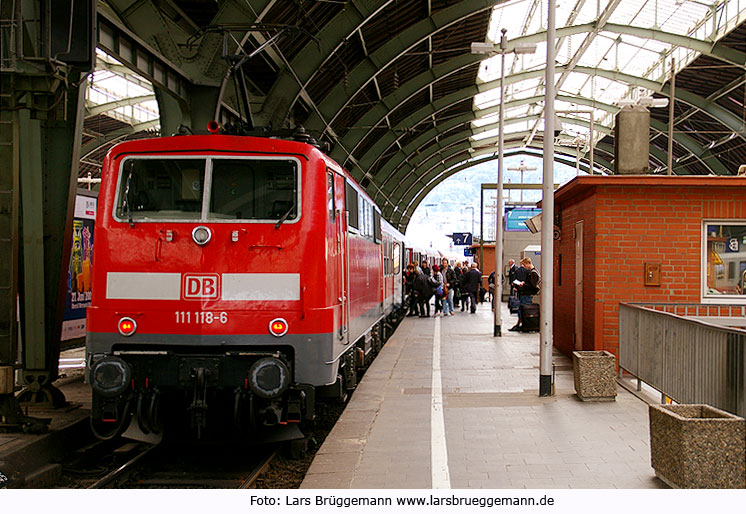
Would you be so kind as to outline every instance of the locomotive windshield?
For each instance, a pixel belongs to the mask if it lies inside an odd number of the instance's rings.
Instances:
[[[299,210],[298,194],[299,168],[297,160],[284,158],[178,158],[157,156],[159,157],[132,157],[125,160],[121,169],[116,207],[116,216],[120,221],[203,220],[231,220],[264,221],[280,223],[297,219]],[[203,197],[206,190],[210,196],[207,202]]]

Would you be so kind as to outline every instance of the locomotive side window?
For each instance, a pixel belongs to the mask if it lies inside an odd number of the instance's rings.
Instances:
[[[381,228],[381,217],[380,213],[376,210],[372,208],[373,214],[373,232],[374,240],[377,244],[381,242],[382,235]]]
[[[397,242],[393,242],[393,274],[395,275],[399,274],[400,270],[401,260],[401,245]]]
[[[289,221],[298,218],[297,197],[297,186],[298,176],[296,161],[273,159],[212,159],[212,179],[208,219],[280,220]]]
[[[358,193],[350,183],[346,181],[345,194],[346,209],[347,209],[349,215],[349,219],[348,223],[349,227],[357,229],[359,228],[358,209]]]
[[[116,214],[119,219],[132,221],[150,219],[198,219],[201,210],[206,159],[172,158],[133,158],[124,160],[116,205]]]
[[[334,181],[334,177],[332,172],[327,172],[327,207],[329,215],[329,218],[332,224],[335,223],[335,196]]]

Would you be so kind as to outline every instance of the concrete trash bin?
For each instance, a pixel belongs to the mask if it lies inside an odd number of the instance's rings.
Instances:
[[[657,476],[672,488],[746,488],[746,419],[707,405],[698,404],[678,405],[649,405],[649,412],[651,452],[651,464]]]
[[[617,393],[616,378],[616,363],[614,355],[607,351],[573,351],[573,362],[574,384],[577,396],[584,401],[615,401]]]

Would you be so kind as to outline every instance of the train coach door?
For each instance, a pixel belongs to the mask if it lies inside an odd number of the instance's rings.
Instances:
[[[348,335],[349,314],[348,268],[348,242],[347,235],[348,220],[345,205],[345,178],[333,172],[336,217],[335,236],[337,247],[337,256],[335,264],[337,271],[338,306],[335,310],[335,324],[337,328],[338,339],[344,341],[345,346]]]

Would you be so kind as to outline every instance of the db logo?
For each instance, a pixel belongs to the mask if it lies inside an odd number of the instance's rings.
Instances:
[[[220,294],[220,283],[219,275],[215,274],[205,275],[197,275],[185,274],[183,278],[183,295],[184,299],[218,299]]]

